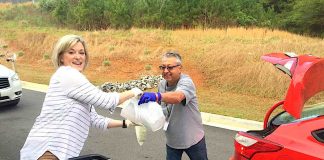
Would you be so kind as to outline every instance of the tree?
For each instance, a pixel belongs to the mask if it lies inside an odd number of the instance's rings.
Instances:
[[[122,28],[127,29],[131,28],[133,24],[132,20],[133,2],[132,0],[109,0],[108,3],[108,10],[106,13],[109,18],[111,26],[115,28]]]
[[[324,35],[324,0],[298,0],[294,6],[293,5],[293,10],[288,14],[287,18],[283,21],[283,25],[285,29],[299,33],[304,33],[312,35],[318,35],[323,37]]]
[[[263,0],[262,3],[264,7],[266,10],[273,9],[273,11],[279,14],[282,13],[289,11],[291,11],[294,3],[294,0]]]

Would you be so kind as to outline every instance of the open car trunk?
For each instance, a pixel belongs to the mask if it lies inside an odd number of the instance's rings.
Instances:
[[[324,67],[324,59],[310,55],[304,55],[298,56],[294,54],[290,53],[273,53],[262,56],[262,59],[271,63],[279,69],[291,77],[291,81],[285,97],[283,108],[294,117],[297,119],[301,117],[301,113],[305,102],[317,93],[324,90],[324,83],[317,83],[324,81],[324,73],[323,75]]]

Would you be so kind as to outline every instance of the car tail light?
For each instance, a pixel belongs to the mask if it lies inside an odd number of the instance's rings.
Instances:
[[[242,132],[236,133],[234,145],[235,143],[235,149],[237,153],[245,157],[246,158],[251,159],[254,154],[262,152],[273,152],[281,150],[282,148],[281,146],[270,141],[263,139],[258,138],[247,134],[248,133]]]

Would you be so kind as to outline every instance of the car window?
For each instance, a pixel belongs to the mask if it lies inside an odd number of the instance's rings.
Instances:
[[[305,107],[302,113],[302,115],[300,119],[296,119],[290,115],[290,114],[286,112],[282,112],[273,118],[271,123],[274,125],[278,125],[285,124],[293,122],[302,121],[308,119],[309,119],[323,115],[324,115],[324,103],[319,103],[314,105],[308,106]]]

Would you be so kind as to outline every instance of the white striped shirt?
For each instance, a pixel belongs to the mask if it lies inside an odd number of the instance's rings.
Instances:
[[[106,129],[110,119],[97,114],[94,108],[95,107],[103,108],[113,112],[119,101],[119,94],[115,92],[113,93],[107,93],[102,91],[90,83],[85,76],[75,69],[65,66],[60,66],[51,78],[47,94],[46,95],[40,115],[36,119],[23,147],[20,152],[20,158],[25,160],[37,160],[46,150],[51,152],[60,159],[66,159],[78,156],[88,136],[90,126],[104,130]]]

